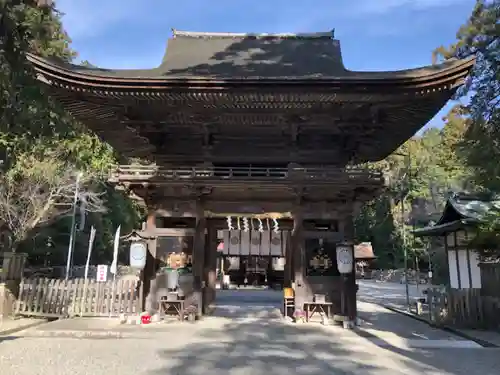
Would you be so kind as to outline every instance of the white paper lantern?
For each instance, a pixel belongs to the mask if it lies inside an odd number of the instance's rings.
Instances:
[[[147,255],[147,246],[145,242],[141,241],[131,242],[129,253],[130,253],[130,266],[133,268],[139,269],[141,270],[145,268]]]
[[[345,243],[341,243],[336,246],[337,263],[338,269],[341,274],[347,274],[352,272],[353,268],[353,245]]]

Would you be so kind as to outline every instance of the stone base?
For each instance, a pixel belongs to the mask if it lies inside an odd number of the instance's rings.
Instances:
[[[361,324],[361,320],[359,318],[351,319],[349,317],[341,315],[334,315],[333,320],[336,323],[341,325],[345,329],[352,329]]]
[[[346,329],[354,329],[355,327],[355,322],[352,320],[345,320],[343,323],[343,328]]]

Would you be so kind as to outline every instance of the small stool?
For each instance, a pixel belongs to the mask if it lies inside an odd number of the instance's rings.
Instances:
[[[295,307],[295,301],[294,297],[285,297],[284,300],[284,306],[283,313],[284,317],[288,317],[289,316],[288,311],[290,309],[294,309]],[[293,312],[292,313],[293,315]]]

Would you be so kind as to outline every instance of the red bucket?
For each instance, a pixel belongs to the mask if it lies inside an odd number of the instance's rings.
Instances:
[[[145,315],[141,316],[141,323],[144,324],[150,324],[151,322],[151,316],[149,315]]]

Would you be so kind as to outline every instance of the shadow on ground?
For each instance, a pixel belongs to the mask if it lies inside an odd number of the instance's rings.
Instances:
[[[405,350],[388,346],[383,348],[370,343],[370,339],[362,334],[358,336],[355,332],[347,332],[340,329],[328,328],[310,325],[295,326],[263,321],[246,323],[228,323],[220,329],[200,332],[200,342],[191,344],[179,349],[161,351],[160,355],[169,364],[164,367],[151,373],[151,375],[170,374],[257,374],[267,373],[280,374],[372,374],[382,372],[389,374],[415,374],[430,373],[437,370],[456,374],[465,374],[465,372],[456,372],[452,361],[449,366],[435,367],[437,353]],[[339,338],[334,336],[340,331]],[[482,371],[482,375],[490,373]]]
[[[197,335],[198,340],[180,348],[162,350],[159,354],[167,364],[149,375],[172,374],[192,375],[199,374],[261,374],[265,373],[280,374],[337,374],[358,375],[383,373],[388,374],[401,374],[444,373],[462,375],[478,372],[480,367],[482,375],[497,375],[500,362],[497,355],[485,349],[446,349],[432,350],[404,349],[394,346],[387,342],[383,345],[375,344],[372,336],[361,329],[350,331],[335,327],[326,327],[319,325],[300,325],[286,324],[274,319],[267,319],[261,316],[253,321],[230,321],[216,328],[202,328]],[[479,369],[477,360],[481,363]]]
[[[151,374],[221,374],[227,373],[242,374],[271,373],[275,374],[288,373],[293,369],[294,374],[334,373],[340,369],[347,374],[358,374],[375,369],[363,362],[363,358],[350,358],[350,351],[339,345],[333,345],[329,341],[322,339],[324,333],[315,328],[303,326],[297,328],[264,321],[248,323],[227,323],[223,329],[203,332],[201,339],[209,339],[210,341],[190,345],[181,350],[165,350],[160,355],[173,364]]]
[[[7,341],[11,341],[16,339],[18,337],[14,336],[0,336],[0,343]]]

